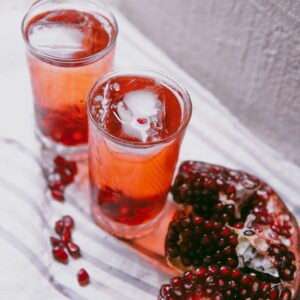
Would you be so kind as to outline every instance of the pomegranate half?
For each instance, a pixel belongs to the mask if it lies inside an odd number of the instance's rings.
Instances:
[[[265,299],[291,300],[299,299],[300,263],[299,230],[294,216],[290,213],[280,197],[268,184],[256,177],[244,172],[202,162],[192,161],[186,161],[181,165],[172,189],[173,198],[178,203],[183,205],[183,210],[176,213],[169,226],[165,244],[167,260],[170,266],[184,273],[182,277],[174,277],[170,283],[162,285],[158,299],[162,300],[215,299]]]

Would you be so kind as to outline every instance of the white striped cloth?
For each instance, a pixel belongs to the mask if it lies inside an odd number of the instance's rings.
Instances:
[[[1,42],[0,57],[1,62],[0,79],[1,104],[0,115],[0,245],[0,299],[28,299],[32,300],[65,299],[115,299],[119,300],[128,299],[146,300],[156,298],[161,283],[167,281],[172,272],[165,265],[163,255],[163,242],[167,224],[174,205],[169,203],[166,216],[159,229],[149,236],[136,241],[126,242],[114,238],[97,227],[91,219],[89,211],[86,164],[82,163],[80,176],[75,184],[67,190],[67,201],[62,204],[50,201],[45,196],[46,186],[42,176],[39,162],[38,145],[33,134],[33,115],[30,85],[20,32],[20,22],[25,10],[17,7],[13,10],[0,10],[0,38]],[[291,209],[300,216],[298,200],[300,192],[300,169],[250,134],[212,95],[183,71],[134,27],[121,13],[115,11],[120,27],[116,63],[118,67],[138,66],[166,72],[185,85],[191,95],[194,107],[193,116],[183,144],[180,160],[189,159],[203,160],[245,170],[259,176],[270,183],[283,197]],[[74,239],[82,248],[83,258],[71,261],[66,267],[52,260],[49,237],[53,232],[53,223],[64,214],[70,214],[75,218],[76,224]],[[91,275],[91,284],[84,288],[77,286],[76,273],[80,267],[85,267]]]

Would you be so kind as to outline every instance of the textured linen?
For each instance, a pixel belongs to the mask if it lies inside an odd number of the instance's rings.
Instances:
[[[0,31],[0,39],[3,43],[0,48],[1,69],[0,74],[1,99],[0,122],[0,299],[44,300],[53,299],[127,299],[146,300],[155,299],[161,283],[167,280],[172,273],[163,262],[163,241],[168,221],[175,206],[169,202],[165,218],[158,228],[152,235],[136,241],[126,242],[117,239],[98,228],[91,219],[89,212],[89,202],[86,165],[83,161],[80,165],[80,174],[75,184],[68,188],[66,202],[62,204],[49,200],[45,194],[46,184],[42,176],[39,148],[33,133],[34,123],[30,85],[20,31],[20,22],[25,10],[17,7],[13,10],[0,10],[0,28],[7,28]],[[124,18],[120,13],[115,11],[120,27],[120,33],[117,48],[116,67],[138,66],[167,72],[180,81],[189,91],[194,105],[193,116],[183,144],[180,160],[189,159],[203,160],[241,169],[255,174],[268,181],[283,197],[293,212],[299,214],[300,169],[295,165],[257,140],[206,90],[183,71]],[[53,232],[53,223],[64,214],[71,214],[77,222],[73,240],[81,246],[83,258],[76,260],[71,259],[67,267],[56,262],[52,258],[49,237]],[[91,275],[91,284],[84,288],[78,286],[76,278],[77,270],[84,266]]]

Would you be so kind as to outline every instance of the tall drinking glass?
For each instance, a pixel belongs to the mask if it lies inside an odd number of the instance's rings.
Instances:
[[[42,142],[50,149],[54,148],[58,152],[64,149],[68,152],[77,151],[87,145],[88,135],[86,105],[86,100],[90,89],[97,79],[112,70],[113,65],[114,53],[118,29],[115,18],[107,8],[97,1],[89,0],[41,0],[34,3],[25,16],[22,25],[22,31],[27,50],[27,57],[31,80],[34,102],[37,132]]]
[[[100,79],[91,90],[88,101],[89,135],[89,163],[91,196],[92,200],[91,205],[92,214],[97,224],[112,234],[124,238],[135,238],[146,234],[152,230],[162,215],[178,158],[181,142],[190,119],[192,108],[190,97],[185,89],[172,79],[158,72],[138,70],[113,71]]]

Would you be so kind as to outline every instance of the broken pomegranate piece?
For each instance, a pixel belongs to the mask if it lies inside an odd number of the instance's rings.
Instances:
[[[159,299],[278,299],[292,300],[299,296],[299,275],[300,264],[299,233],[296,221],[279,196],[270,186],[258,178],[247,173],[201,162],[188,161],[183,163],[175,180],[172,192],[175,201],[183,205],[184,210],[176,213],[169,226],[165,246],[167,260],[170,266],[180,271],[190,271],[181,278],[177,277],[170,284],[162,286]],[[241,274],[239,279],[232,278],[237,274]],[[199,279],[199,272],[205,277]]]

